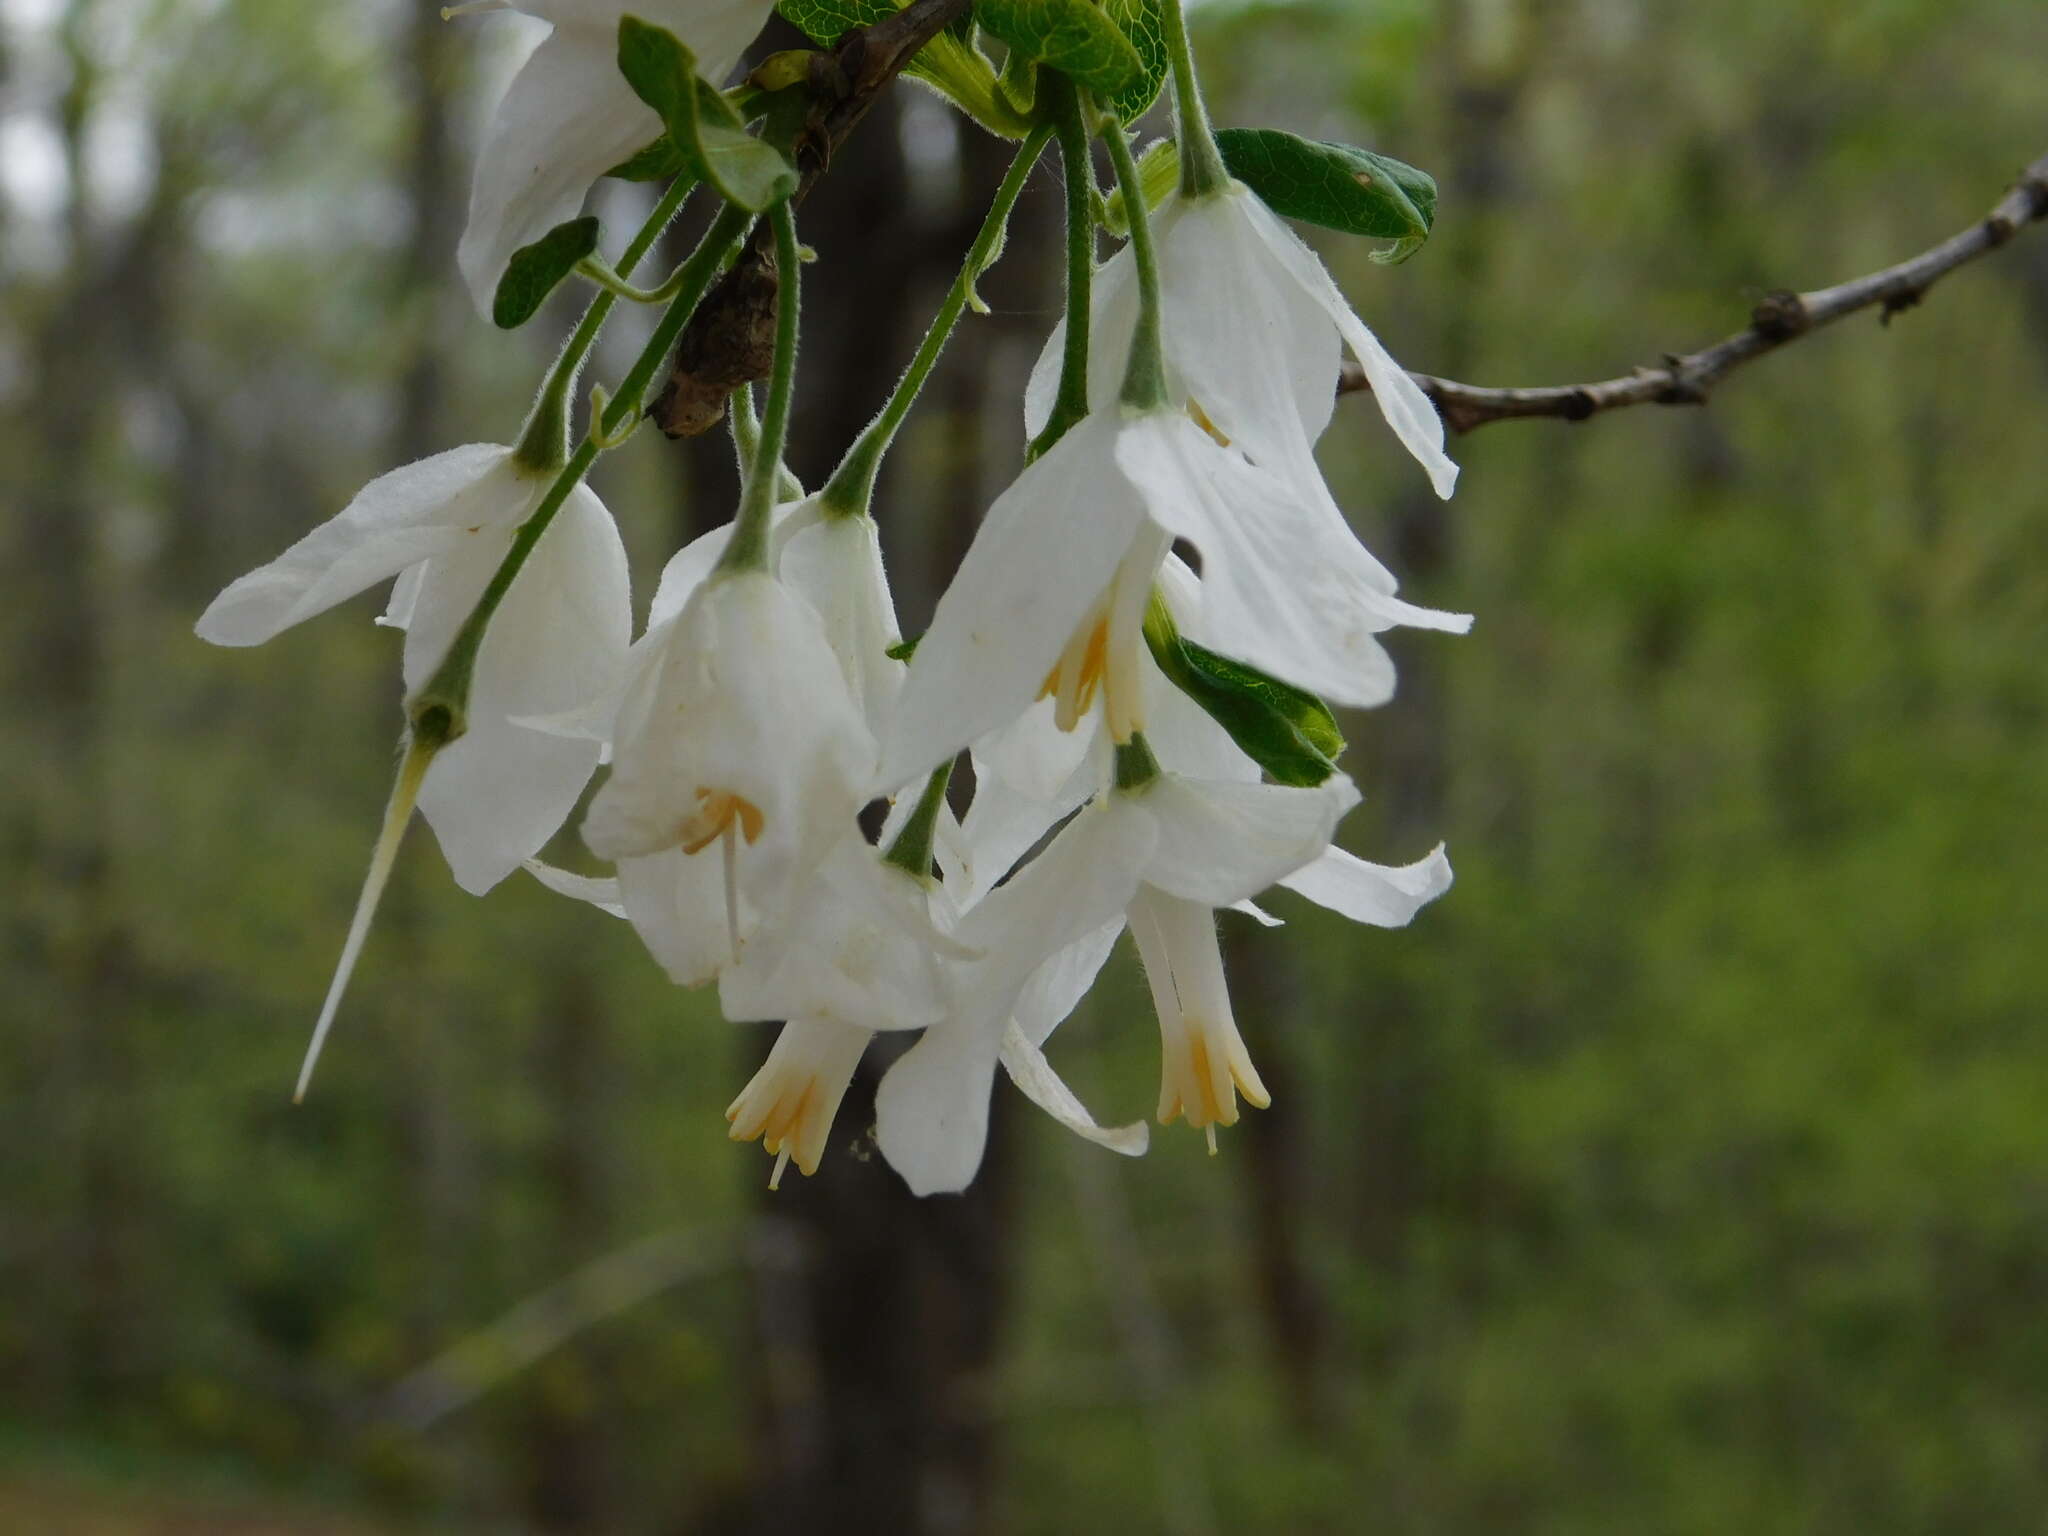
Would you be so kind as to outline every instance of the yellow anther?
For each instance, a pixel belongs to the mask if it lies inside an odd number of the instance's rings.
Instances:
[[[759,808],[745,798],[728,792],[700,788],[695,792],[699,803],[697,811],[684,821],[678,829],[678,840],[686,854],[693,855],[704,849],[735,825],[750,846],[760,837],[766,819]]]

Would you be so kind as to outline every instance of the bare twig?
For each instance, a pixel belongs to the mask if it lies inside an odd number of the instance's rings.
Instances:
[[[1529,388],[1483,388],[1422,374],[1413,374],[1452,431],[1463,433],[1502,419],[1547,418],[1580,421],[1602,412],[1641,404],[1700,405],[1728,372],[1850,314],[1878,305],[1883,320],[1917,305],[1939,278],[2005,244],[2029,224],[2048,218],[2048,155],[2029,166],[1987,217],[1969,229],[1908,260],[1863,277],[1807,293],[1773,292],[1754,309],[1750,326],[1701,351],[1681,356],[1668,354],[1661,366],[1638,368],[1629,375],[1588,384]],[[1339,384],[1339,394],[1369,389],[1361,368],[1348,360]]]
[[[772,236],[765,220],[734,266],[706,298],[680,339],[670,379],[648,414],[669,437],[699,436],[721,421],[732,390],[768,376],[779,282],[775,269]],[[790,148],[800,179],[792,201],[800,203],[831,163],[833,155],[890,84],[937,34],[966,11],[971,0],[913,0],[912,4],[874,26],[849,32],[830,50],[812,56],[809,79],[810,109]]]

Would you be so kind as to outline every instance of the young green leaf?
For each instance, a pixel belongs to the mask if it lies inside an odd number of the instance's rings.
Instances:
[[[778,8],[783,17],[819,43],[834,44],[848,31],[873,25],[894,14],[901,7],[892,0],[780,0]]]
[[[665,132],[660,136],[605,174],[611,178],[639,182],[671,179],[687,171],[688,165]]]
[[[1117,24],[1090,0],[979,0],[975,15],[984,29],[1026,57],[1052,66],[1106,99],[1138,87],[1146,73],[1145,61]]]
[[[796,173],[778,150],[746,132],[740,115],[721,93],[697,75],[695,56],[672,33],[628,15],[620,19],[618,33],[618,68],[636,94],[659,114],[686,169],[717,190],[727,201],[750,211],[759,211],[789,195],[796,185]]]
[[[1230,734],[1235,743],[1277,783],[1301,787],[1318,786],[1332,776],[1346,745],[1332,713],[1318,697],[1180,637],[1156,600],[1143,629],[1147,643],[1164,674]]]
[[[1433,224],[1438,190],[1428,174],[1385,156],[1351,146],[1307,140],[1283,131],[1268,129],[1226,129],[1216,138],[1230,173],[1248,186],[1281,215],[1356,235],[1396,241],[1391,259],[1406,257],[1426,239]]]
[[[584,259],[595,252],[600,229],[597,217],[582,217],[556,226],[541,238],[514,253],[493,297],[493,321],[500,329],[514,329],[529,321],[556,286]]]
[[[1162,0],[1101,0],[1100,10],[1118,28],[1141,62],[1141,73],[1130,85],[1102,97],[1101,106],[1127,125],[1145,114],[1157,100],[1169,73],[1170,61]]]

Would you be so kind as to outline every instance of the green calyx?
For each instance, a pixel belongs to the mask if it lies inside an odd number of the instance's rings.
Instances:
[[[937,827],[945,805],[954,763],[949,760],[932,772],[914,812],[884,855],[884,862],[926,883],[932,880]]]
[[[1118,792],[1133,793],[1141,791],[1159,779],[1161,775],[1160,766],[1142,732],[1135,732],[1128,742],[1118,745],[1115,750],[1115,786]]]

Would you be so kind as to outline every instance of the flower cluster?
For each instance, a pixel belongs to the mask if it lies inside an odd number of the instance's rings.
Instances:
[[[1075,1133],[1127,1155],[1145,1150],[1146,1126],[1100,1126],[1049,1065],[1044,1049],[1129,928],[1150,986],[1162,1049],[1157,1118],[1215,1133],[1268,1095],[1231,1012],[1215,916],[1280,885],[1359,922],[1396,928],[1451,883],[1442,848],[1405,868],[1366,864],[1333,844],[1339,822],[1358,799],[1326,701],[1368,708],[1391,698],[1395,672],[1379,637],[1401,625],[1463,632],[1470,619],[1413,606],[1352,532],[1314,460],[1348,346],[1397,438],[1446,497],[1456,477],[1434,409],[1350,308],[1313,252],[1223,163],[1200,107],[1176,6],[1169,3],[1179,107],[1179,184],[1154,205],[1120,123],[1071,89],[1028,134],[983,235],[903,386],[824,489],[805,497],[780,464],[794,372],[799,254],[786,189],[765,210],[730,204],[696,258],[653,295],[584,264],[605,287],[516,445],[461,447],[379,478],[338,516],[220,594],[198,626],[216,644],[253,645],[381,581],[397,579],[383,622],[404,629],[410,744],[384,837],[313,1047],[326,1035],[400,832],[417,804],[464,889],[481,894],[523,866],[550,888],[624,918],[676,985],[715,985],[728,1019],[784,1022],[765,1064],[730,1105],[731,1133],[813,1173],[855,1072],[876,1033],[914,1035],[879,1082],[873,1135],[887,1160],[918,1193],[964,1189],[979,1167],[996,1072]],[[924,636],[902,643],[870,504],[875,468],[993,254],[1020,187],[1056,133],[1094,246],[1093,135],[1117,168],[1129,243],[1099,271],[1085,253],[1069,267],[1069,315],[1048,342],[1023,408],[1035,455],[991,508]],[[611,515],[581,477],[633,418],[653,368],[757,212],[772,225],[781,289],[775,369],[761,422],[744,390],[733,411],[751,473],[736,518],[673,556],[635,642],[625,553]],[[712,159],[626,47],[653,30],[610,0],[520,0],[555,27],[513,83],[480,157],[462,270],[488,309],[513,265],[546,246],[597,177],[662,138],[688,170]],[[564,433],[568,392],[603,313],[621,295],[671,304],[650,352],[572,455]],[[720,76],[767,16],[764,0],[665,0],[657,17],[692,68]],[[579,830],[608,877],[577,876],[538,859],[607,763]],[[681,196],[674,193],[629,257],[644,251]],[[972,797],[950,792],[962,757],[972,763]]]

